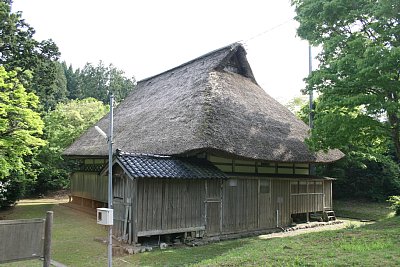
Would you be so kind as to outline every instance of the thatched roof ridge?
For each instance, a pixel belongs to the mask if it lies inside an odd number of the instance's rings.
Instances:
[[[236,157],[281,162],[331,162],[344,156],[339,150],[316,154],[309,151],[304,141],[308,134],[309,128],[282,105],[268,95],[256,82],[245,55],[245,50],[241,45],[236,43],[214,51],[160,74],[139,81],[135,90],[114,110],[114,147],[131,152],[167,155],[189,155],[194,153],[210,151],[228,154]],[[70,156],[98,156],[107,155],[107,145],[102,137],[92,127],[63,153]],[[106,115],[97,125],[104,130],[108,130],[108,118]]]

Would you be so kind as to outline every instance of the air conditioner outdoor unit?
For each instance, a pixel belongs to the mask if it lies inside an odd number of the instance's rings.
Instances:
[[[105,208],[97,208],[97,223],[103,225],[113,225],[113,209]]]

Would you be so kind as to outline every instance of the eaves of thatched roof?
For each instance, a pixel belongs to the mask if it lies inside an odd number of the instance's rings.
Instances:
[[[298,119],[285,107],[272,98],[257,84],[245,55],[245,50],[241,45],[236,43],[209,53],[170,70],[138,82],[136,89],[114,110],[114,147],[128,152],[170,155],[190,155],[201,152],[214,151],[236,157],[279,162],[331,162],[343,158],[343,153],[338,150],[316,153],[310,152],[304,141],[310,132],[308,126]],[[107,156],[107,145],[103,138],[92,127],[63,152],[66,156]],[[98,122],[98,126],[104,130],[108,129],[108,115]]]

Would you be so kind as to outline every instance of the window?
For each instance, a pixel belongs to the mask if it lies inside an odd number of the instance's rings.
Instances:
[[[291,187],[291,192],[292,194],[296,194],[299,193],[298,190],[298,183],[296,180],[295,182],[293,181],[290,183]]]
[[[299,193],[307,193],[307,182],[305,181],[300,181],[299,184]]]
[[[229,179],[229,186],[232,187],[236,187],[237,185],[237,179]]]
[[[321,181],[316,181],[315,184],[315,193],[323,193],[323,182]]]
[[[308,181],[308,193],[315,193],[315,183],[314,181],[310,181],[309,183]]]
[[[269,194],[270,192],[270,180],[266,180],[262,179],[260,181],[260,193],[263,194]]]

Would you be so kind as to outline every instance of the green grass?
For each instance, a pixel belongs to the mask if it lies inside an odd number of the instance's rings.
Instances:
[[[387,202],[372,202],[357,200],[334,200],[334,209],[337,217],[342,217],[351,218],[365,220],[378,220],[391,217],[394,213],[387,207],[389,206]]]
[[[46,212],[50,210],[54,211],[54,218],[52,246],[53,259],[69,266],[106,266],[107,261],[106,246],[98,242],[93,241],[95,237],[104,237],[108,234],[102,226],[96,224],[96,219],[88,215],[57,204],[49,203],[39,200],[32,201],[23,201],[13,209],[6,211],[1,214],[6,219],[45,218]],[[31,266],[35,260],[25,264],[21,263],[16,263],[6,266]]]
[[[128,256],[113,258],[113,266],[400,266],[400,216],[387,218],[387,214],[376,210],[382,206],[372,204],[369,209],[365,204],[362,215],[375,215],[374,219],[382,219],[375,223],[359,226],[354,223],[341,230],[318,232],[283,238],[264,239],[260,237],[247,238],[215,243],[198,247],[188,247],[170,248],[166,250],[159,250]],[[106,245],[93,241],[94,237],[105,237],[107,233],[101,226],[97,225],[94,218],[82,213],[62,206],[46,203],[30,203],[33,205],[19,205],[10,212],[2,213],[0,215],[8,219],[21,218],[44,217],[46,210],[54,210],[53,249],[53,259],[69,266],[107,266]],[[41,266],[39,261],[18,262],[10,266]]]

